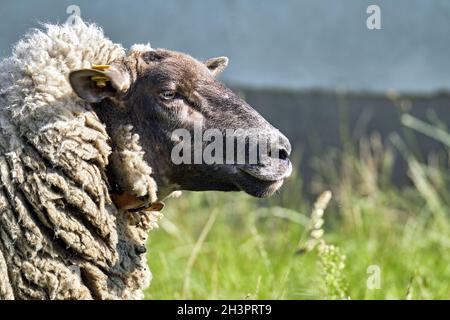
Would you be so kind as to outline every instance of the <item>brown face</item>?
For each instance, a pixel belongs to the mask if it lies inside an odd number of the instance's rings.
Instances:
[[[154,178],[157,182],[160,198],[175,190],[211,190],[234,191],[242,190],[257,197],[269,196],[281,187],[284,178],[290,175],[291,165],[289,158],[291,147],[287,138],[271,125],[244,101],[214,78],[227,66],[228,59],[223,57],[200,62],[185,54],[161,49],[143,52],[135,51],[121,61],[114,61],[107,70],[82,70],[71,72],[70,79],[73,89],[80,97],[91,103],[101,120],[105,123],[110,134],[122,125],[133,125],[133,131],[140,136],[140,143],[145,151],[145,159],[153,169]]]

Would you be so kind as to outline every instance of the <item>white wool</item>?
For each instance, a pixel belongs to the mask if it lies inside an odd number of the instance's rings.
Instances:
[[[73,99],[74,94],[66,78],[70,71],[83,68],[88,68],[93,64],[105,64],[124,56],[125,52],[121,45],[113,43],[103,35],[102,30],[94,24],[88,25],[81,22],[73,26],[65,25],[45,25],[46,31],[35,29],[16,44],[14,48],[12,57],[3,60],[0,64],[0,73],[1,93],[6,95],[9,104],[9,108],[21,113],[34,111],[56,101],[62,101],[68,98]],[[14,103],[23,102],[24,98],[30,102],[22,106],[18,106]]]
[[[118,211],[111,201],[105,171],[111,152],[126,162],[122,174],[132,191],[140,195],[147,194],[154,201],[156,186],[150,176],[151,170],[143,159],[143,152],[138,145],[139,139],[130,132],[123,139],[130,142],[129,146],[122,144],[122,150],[111,150],[108,141],[110,137],[90,106],[79,99],[73,92],[68,81],[70,71],[89,67],[93,64],[107,64],[126,55],[123,47],[108,40],[98,26],[80,21],[74,25],[45,25],[45,31],[33,30],[15,45],[12,56],[0,62],[0,186],[0,254],[0,298],[77,299],[91,299],[143,298],[142,289],[148,285],[151,276],[143,253],[148,230],[154,227],[160,215],[149,212],[127,213]],[[132,50],[151,50],[150,46],[136,45]],[[78,270],[82,274],[74,277],[73,270]]]
[[[134,44],[130,49],[130,51],[144,52],[151,51],[153,50],[150,44],[151,43],[146,43],[148,44]]]

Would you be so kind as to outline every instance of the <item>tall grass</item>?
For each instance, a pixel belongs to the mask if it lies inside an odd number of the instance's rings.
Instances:
[[[409,150],[408,144],[397,136],[392,136],[392,147],[385,147],[377,134],[360,140],[359,148],[332,151],[314,161],[317,174],[314,180],[305,184],[297,174],[290,179],[279,194],[268,200],[255,199],[241,193],[185,193],[181,198],[169,200],[159,230],[150,234],[148,259],[154,278],[145,296],[150,299],[431,299],[450,299],[450,268],[449,175],[436,158],[430,157],[427,163],[420,162]],[[403,123],[408,127],[448,144],[448,136],[443,126],[431,125],[410,116],[403,116]],[[391,182],[395,150],[399,151],[409,165],[410,186],[396,187]],[[333,193],[324,193],[314,205],[303,194],[304,184],[319,195],[327,189]],[[374,265],[380,273],[379,289],[367,285]]]

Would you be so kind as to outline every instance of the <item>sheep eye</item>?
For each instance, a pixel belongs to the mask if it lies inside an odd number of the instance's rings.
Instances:
[[[171,100],[175,98],[176,94],[176,92],[171,90],[167,91],[164,91],[160,93],[160,98],[164,100]]]

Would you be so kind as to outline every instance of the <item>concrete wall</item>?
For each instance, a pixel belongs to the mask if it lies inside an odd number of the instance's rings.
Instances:
[[[226,0],[140,0],[130,1],[46,0],[34,1],[0,0],[0,56],[7,56],[13,43],[19,39],[28,28],[37,26],[37,22],[64,22],[67,18],[66,9],[69,4],[80,5],[82,18],[99,23],[111,38],[128,46],[137,42],[151,42],[154,47],[163,47],[185,51],[199,58],[222,55],[231,57],[231,65],[222,78],[233,85],[303,89],[317,88],[332,90],[338,87],[354,91],[365,90],[378,92],[393,89],[409,92],[429,92],[450,88],[450,1],[446,0],[370,0]],[[378,4],[381,8],[382,30],[367,30],[366,25],[366,9],[369,4]]]

